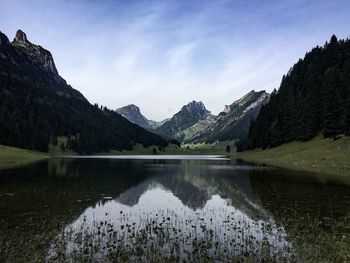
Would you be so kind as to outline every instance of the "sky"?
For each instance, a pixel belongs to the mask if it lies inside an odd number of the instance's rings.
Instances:
[[[17,29],[22,29],[32,43],[39,44],[52,52],[59,74],[71,85],[78,90],[92,103],[96,103],[115,109],[130,104],[134,104],[140,107],[142,112],[147,118],[159,121],[172,116],[184,105],[193,100],[202,101],[213,114],[221,112],[226,104],[230,104],[252,90],[265,90],[269,92],[278,88],[283,75],[302,57],[315,46],[324,44],[334,33],[340,38],[350,37],[350,0],[287,0],[196,0],[103,0],[99,1],[87,0],[0,0],[0,30],[12,40]]]

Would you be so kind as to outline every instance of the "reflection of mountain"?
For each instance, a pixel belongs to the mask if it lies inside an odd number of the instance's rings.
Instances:
[[[25,262],[41,262],[45,249],[50,244],[46,243],[59,233],[65,225],[74,220],[87,208],[93,206],[104,196],[117,196],[122,192],[145,179],[148,174],[144,173],[142,163],[128,162],[114,162],[103,160],[95,161],[52,159],[31,165],[7,170],[0,170],[0,262]]]
[[[229,204],[247,214],[252,218],[266,216],[266,211],[262,209],[260,200],[258,196],[254,195],[250,184],[249,170],[245,170],[240,166],[227,166],[197,162],[197,165],[193,165],[193,161],[189,163],[183,160],[179,166],[159,164],[149,165],[147,170],[152,171],[157,174],[122,193],[117,199],[121,203],[130,206],[137,204],[141,195],[149,189],[156,187],[160,187],[171,192],[182,201],[183,204],[193,209],[199,209],[203,208],[213,195],[218,195],[226,200]]]

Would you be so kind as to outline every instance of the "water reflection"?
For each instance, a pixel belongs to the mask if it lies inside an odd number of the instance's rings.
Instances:
[[[75,255],[84,250],[86,258],[103,261],[132,259],[137,260],[147,260],[154,258],[170,259],[188,261],[210,258],[220,260],[226,260],[244,257],[263,259],[290,259],[293,251],[291,244],[286,241],[286,233],[282,226],[278,227],[274,221],[262,207],[259,198],[253,194],[250,185],[250,177],[246,173],[250,170],[239,166],[228,166],[199,162],[180,161],[175,164],[146,164],[144,170],[153,173],[151,177],[125,191],[110,201],[103,200],[90,207],[76,220],[65,228],[64,232],[54,242],[49,253],[49,259],[55,259],[63,250],[66,255]]]
[[[350,193],[349,186],[322,180],[310,174],[290,172],[225,160],[125,160],[103,159],[53,159],[18,169],[0,170],[0,262],[38,262],[43,260],[67,262],[73,257],[75,261],[98,259],[108,261],[128,261],[132,257],[147,261],[157,261],[164,253],[169,261],[179,261],[179,256],[196,261],[224,261],[228,258],[243,261],[248,258],[271,261],[313,262],[350,259]]]

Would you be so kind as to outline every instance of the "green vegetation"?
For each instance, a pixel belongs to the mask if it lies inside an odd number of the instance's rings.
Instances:
[[[253,89],[252,91],[230,105],[225,107],[225,112],[221,112],[216,118],[199,132],[192,134],[185,142],[198,143],[202,142],[213,143],[217,141],[222,141],[245,138],[248,135],[251,119],[255,119],[259,113],[261,106],[269,101],[269,95],[264,91],[255,92]]]
[[[176,145],[172,144],[164,148],[161,148],[156,146],[144,147],[139,144],[133,146],[133,150],[123,150],[121,151],[115,150],[110,151],[106,154],[119,155],[146,155],[153,154],[153,148],[158,149],[156,154],[167,155],[184,155],[211,154],[215,154],[226,155],[226,149],[227,145],[231,145],[231,149],[235,146],[233,141],[227,141],[223,142],[211,144],[207,144],[203,143],[199,144],[185,144],[180,147]]]
[[[120,216],[111,220],[106,216],[104,221],[94,221],[92,226],[85,222],[79,224],[76,231],[72,228],[67,229],[55,240],[47,262],[94,262],[98,261],[123,262],[131,261],[138,262],[210,262],[214,261],[257,262],[261,261],[266,262],[290,261],[290,259],[296,259],[295,255],[290,255],[291,246],[286,242],[276,242],[271,244],[266,237],[275,231],[274,235],[283,240],[283,233],[278,232],[282,229],[276,229],[272,222],[263,222],[245,221],[244,217],[237,217],[234,212],[221,211],[211,217],[224,221],[218,226],[207,218],[199,214],[195,218],[177,217],[172,210],[160,210],[156,212],[145,213],[134,222],[121,211]],[[257,236],[252,229],[256,229],[260,232]]]
[[[0,145],[0,169],[4,169],[22,165],[42,160],[48,158],[48,156],[42,153],[30,151],[13,147],[6,146]]]
[[[49,146],[48,152],[50,156],[54,156],[73,155],[77,155],[77,153],[71,150],[70,150],[68,138],[67,136],[59,136],[55,139],[55,143],[54,144],[50,143]]]
[[[338,135],[343,134],[350,135],[350,39],[342,40],[338,40],[334,34],[328,44],[328,42],[322,47],[317,47],[305,55],[304,59],[299,60],[282,79],[280,87],[278,91],[275,90],[271,95],[269,103],[262,107],[260,112],[256,120],[252,122],[249,135],[247,141],[238,143],[238,150],[241,151],[248,149],[263,148],[262,149],[278,146],[295,140],[306,141],[314,138],[317,134],[322,133],[324,137],[332,138],[336,139]]]
[[[233,155],[235,157],[241,158],[245,160],[288,168],[306,170],[329,174],[345,176],[350,176],[350,137],[342,137],[337,140],[329,139],[325,139],[320,136],[318,136],[311,140],[306,142],[295,141],[276,147],[266,150],[247,151]]]
[[[163,134],[170,138],[182,141],[188,136],[190,136],[192,132],[196,132],[205,127],[214,120],[211,114],[205,107],[203,103],[201,102],[192,101],[182,107],[180,111],[174,115],[171,119],[167,121],[160,127],[156,130],[161,134]]]

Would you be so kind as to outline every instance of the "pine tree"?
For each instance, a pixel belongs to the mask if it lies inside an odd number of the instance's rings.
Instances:
[[[350,136],[350,99],[349,97],[348,101],[345,114],[345,123],[344,128],[345,134],[346,136]]]
[[[342,132],[340,120],[339,103],[336,89],[338,84],[337,81],[337,72],[333,69],[329,69],[326,73],[324,77],[323,88],[324,86],[324,116],[323,133],[324,137],[331,137],[335,140],[336,136]]]

